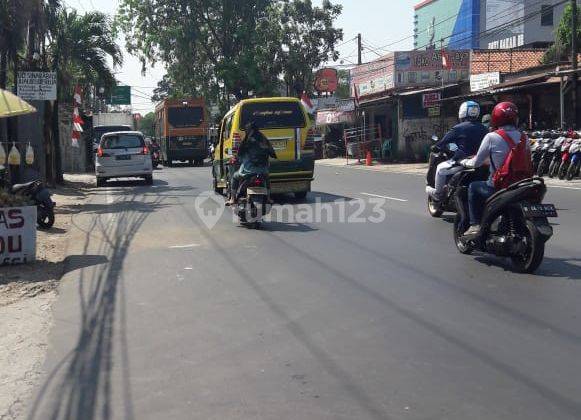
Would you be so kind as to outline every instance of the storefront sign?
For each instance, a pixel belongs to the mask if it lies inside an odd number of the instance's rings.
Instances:
[[[441,107],[439,106],[433,106],[435,107],[428,108],[428,117],[439,117],[441,114]]]
[[[36,100],[40,101],[47,100],[57,100],[57,76],[56,72],[43,72],[25,71],[23,72],[18,72],[17,85],[17,95],[24,100]]]
[[[441,100],[441,92],[433,92],[431,93],[427,93],[422,95],[422,98],[423,108],[431,108],[435,106],[440,105],[439,104]]]
[[[0,266],[26,263],[34,261],[36,256],[36,227],[37,209],[33,206],[9,208],[0,208]]]
[[[389,74],[375,78],[365,82],[358,85],[359,89],[359,95],[362,96],[377,93],[384,92],[394,88],[394,79],[393,74]]]
[[[488,49],[511,49],[523,46],[524,44],[524,34],[520,34],[499,40],[488,42]]]
[[[316,125],[320,126],[345,123],[346,124],[353,124],[355,121],[355,112],[347,112],[327,110],[328,111],[321,111],[317,112],[316,121]]]
[[[471,92],[474,92],[483,90],[500,83],[500,72],[489,72],[491,73],[486,73],[474,75],[470,75],[470,80]]]
[[[314,87],[317,92],[326,92],[324,93],[336,92],[338,87],[338,73],[336,69],[330,68],[325,68],[318,71],[315,76]]]
[[[418,51],[398,52],[395,53],[395,66],[397,71],[411,71],[413,72],[443,70],[442,51],[433,49],[433,50]],[[452,69],[460,70],[469,68],[469,60],[470,54],[468,50],[459,50],[457,51],[449,50],[444,51],[450,59],[449,66]]]
[[[337,110],[344,112],[351,112],[355,110],[355,103],[354,99],[342,99],[337,102],[336,106]]]
[[[356,88],[359,96],[369,95],[382,92],[394,88],[394,67],[393,60],[394,54],[392,53],[373,62],[357,66],[350,70],[351,82],[351,89],[353,96],[355,93]]]

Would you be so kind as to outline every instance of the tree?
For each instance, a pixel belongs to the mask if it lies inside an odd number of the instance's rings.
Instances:
[[[74,10],[61,9],[57,15],[51,31],[51,37],[48,49],[50,57],[51,69],[58,71],[59,87],[59,99],[68,101],[72,98],[74,85],[113,87],[116,83],[113,71],[107,63],[108,56],[112,61],[114,66],[122,65],[123,59],[122,52],[115,39],[112,28],[112,22],[107,15],[95,11],[80,15]]]
[[[572,14],[573,10],[571,4],[568,4],[565,8],[560,22],[555,32],[555,43],[548,49],[543,58],[543,62],[546,64],[562,61],[566,61],[570,60],[572,43]],[[577,45],[581,45],[581,8],[577,7],[578,11],[577,38]]]
[[[329,0],[324,0],[322,7],[313,7],[310,0],[152,0],[145,2],[138,0],[122,0],[117,21],[119,28],[125,32],[128,50],[140,58],[144,67],[162,61],[166,67],[167,74],[156,93],[158,99],[164,96],[203,96],[220,105],[229,105],[230,99],[240,100],[252,94],[261,95],[277,94],[285,82],[296,94],[299,88],[307,86],[312,69],[327,59],[336,56],[335,45],[342,37],[342,31],[333,27],[333,23],[341,10],[340,6],[333,6]]]
[[[155,114],[154,112],[150,112],[143,117],[140,122],[140,130],[145,136],[154,137],[155,135],[154,127],[155,119]]]

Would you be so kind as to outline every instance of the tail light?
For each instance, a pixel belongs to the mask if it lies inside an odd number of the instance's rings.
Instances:
[[[148,155],[149,153],[149,148],[146,146],[144,146],[142,150],[142,153],[140,154],[144,155]]]
[[[260,177],[257,177],[253,179],[251,184],[255,187],[259,187],[264,185],[264,179]]]
[[[309,129],[307,136],[307,138],[304,146],[304,150],[314,150],[315,140],[315,132],[313,129]]]
[[[104,155],[105,155],[102,147],[100,145],[97,150],[97,156],[100,157],[104,157]]]
[[[239,133],[234,133],[233,136],[233,142],[232,149],[234,154],[236,154],[238,152],[240,145],[241,141],[241,137]]]

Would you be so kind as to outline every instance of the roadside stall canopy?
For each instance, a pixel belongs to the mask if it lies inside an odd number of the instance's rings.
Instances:
[[[37,111],[35,108],[17,96],[8,91],[0,89],[0,118],[6,118],[33,113]]]

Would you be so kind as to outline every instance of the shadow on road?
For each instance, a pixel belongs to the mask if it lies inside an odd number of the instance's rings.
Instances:
[[[120,370],[122,383],[119,397],[123,402],[123,413],[115,412],[116,418],[134,419],[130,381],[129,360],[126,336],[126,306],[122,270],[131,242],[150,213],[163,206],[164,196],[159,195],[150,201],[137,191],[129,191],[112,205],[88,204],[88,212],[115,214],[116,222],[112,223],[108,217],[97,216],[92,218],[84,239],[84,255],[71,257],[67,261],[69,271],[81,269],[78,280],[78,294],[81,307],[80,332],[74,347],[57,365],[47,377],[29,414],[29,419],[77,419],[112,418],[112,382],[111,377],[114,357],[121,356]],[[97,255],[89,255],[94,249],[97,234],[100,241]],[[85,268],[89,265],[102,264],[92,269]],[[115,340],[115,355],[112,347]]]

